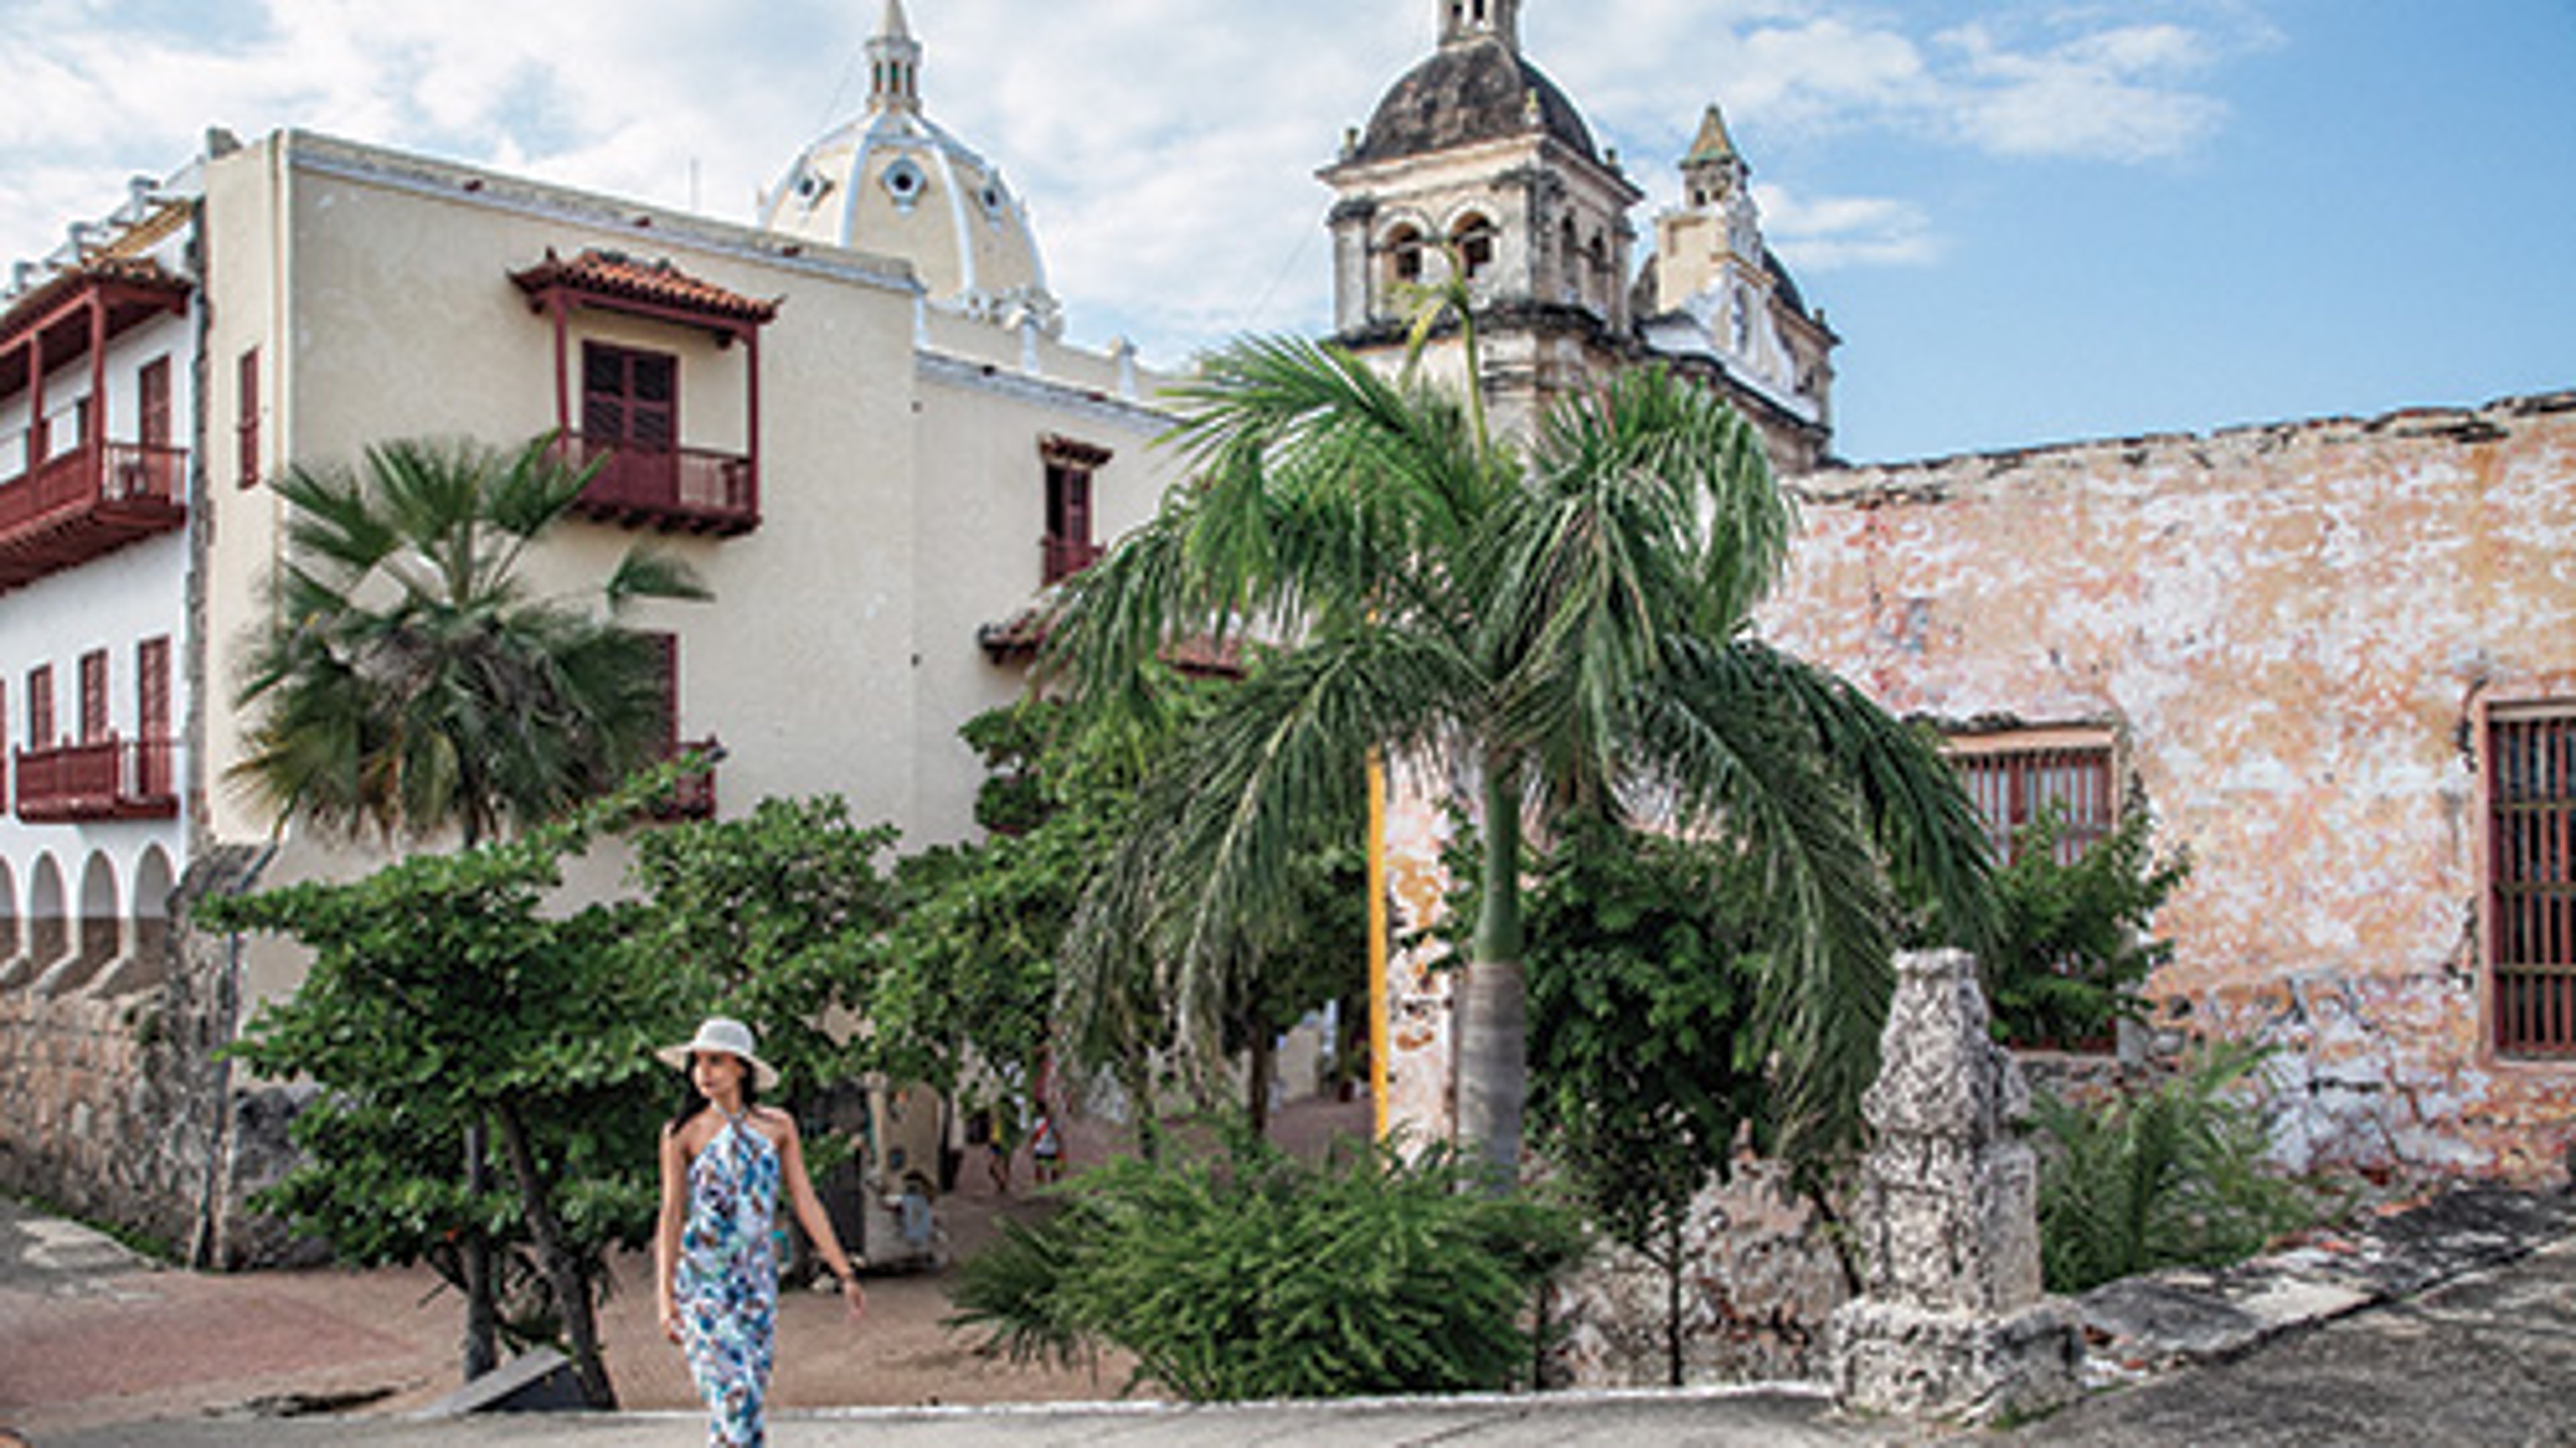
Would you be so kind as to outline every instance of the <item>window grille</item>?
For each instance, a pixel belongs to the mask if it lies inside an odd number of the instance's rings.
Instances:
[[[2112,776],[2112,751],[2108,743],[1980,750],[1953,753],[1953,761],[1983,824],[1997,864],[2008,864],[2020,856],[2023,829],[2057,811],[2060,827],[2054,854],[2060,864],[2071,864],[2117,826],[2119,803]]]
[[[2541,715],[2490,716],[2487,727],[2489,872],[2488,925],[2495,1041],[2498,1051],[2519,1056],[2576,1057],[2576,874],[2571,871],[2571,836],[2576,836],[2576,712]]]

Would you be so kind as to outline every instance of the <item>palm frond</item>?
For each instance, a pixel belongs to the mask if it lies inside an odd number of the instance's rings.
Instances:
[[[1770,929],[1763,1008],[1769,1038],[1782,1044],[1780,1066],[1790,1109],[1783,1113],[1792,1156],[1819,1158],[1856,1139],[1859,1098],[1876,1072],[1878,1038],[1892,987],[1895,909],[1854,792],[1830,769],[1807,722],[1772,690],[1761,658],[1732,647],[1689,655],[1666,689],[1640,705],[1636,775],[1657,781],[1678,828],[1728,839],[1762,866]]]

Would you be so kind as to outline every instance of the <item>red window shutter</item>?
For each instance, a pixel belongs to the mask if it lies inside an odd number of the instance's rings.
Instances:
[[[669,758],[679,753],[679,641],[677,635],[669,632],[653,632],[644,635],[657,654],[663,704],[660,757]]]
[[[677,364],[674,356],[594,342],[584,344],[582,434],[590,440],[653,451],[669,451],[677,442]]]
[[[237,370],[238,411],[237,416],[237,462],[239,487],[252,488],[260,481],[260,391],[259,348],[253,345],[240,355]]]
[[[27,683],[28,697],[28,747],[32,752],[55,748],[57,741],[54,726],[51,665],[39,665],[29,671]]]
[[[155,359],[141,367],[138,377],[139,420],[137,441],[147,448],[164,448],[170,444],[171,426],[170,365],[167,355]]]
[[[104,650],[94,650],[82,655],[78,663],[80,740],[85,744],[100,742],[108,736],[107,656]]]
[[[171,642],[165,636],[142,640],[137,646],[138,736],[147,741],[167,741],[170,731],[169,664]]]

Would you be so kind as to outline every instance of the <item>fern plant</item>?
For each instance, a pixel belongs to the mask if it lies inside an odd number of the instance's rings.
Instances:
[[[2269,1054],[2268,1047],[2242,1040],[2203,1046],[2170,1078],[2143,1092],[2079,1106],[2043,1094],[2034,1105],[2042,1142],[2040,1213],[2044,1272],[2049,1290],[2071,1294],[2141,1272],[2177,1265],[2221,1266],[2250,1256],[2275,1236],[2313,1218],[2310,1202],[2264,1163],[2267,1142],[2259,1110],[2239,1093]]]
[[[1520,1317],[1536,1284],[1571,1259],[1580,1243],[1569,1213],[1548,1204],[1471,1189],[1467,1167],[1438,1150],[1413,1163],[1379,1145],[1316,1168],[1296,1161],[1243,1133],[1221,1157],[1112,1161],[1066,1186],[1059,1213],[1037,1224],[1010,1223],[995,1244],[963,1264],[951,1325],[985,1329],[985,1349],[1014,1357],[1078,1361],[1102,1343],[1126,1349],[1138,1362],[1135,1376],[1201,1402],[1501,1388],[1532,1356]]]

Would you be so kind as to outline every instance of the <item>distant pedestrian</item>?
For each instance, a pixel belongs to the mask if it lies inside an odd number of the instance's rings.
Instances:
[[[656,1052],[663,1061],[688,1071],[694,1096],[661,1134],[661,1204],[655,1260],[659,1317],[666,1336],[685,1350],[697,1389],[710,1408],[710,1448],[761,1448],[765,1443],[765,1395],[774,1360],[778,1257],[771,1230],[782,1179],[795,1216],[838,1280],[851,1318],[864,1313],[865,1295],[806,1174],[796,1124],[786,1112],[757,1104],[757,1092],[775,1087],[776,1071],[757,1057],[752,1032],[738,1021],[710,1016],[689,1042]]]
[[[1051,1112],[1042,1108],[1032,1140],[1033,1175],[1039,1184],[1048,1184],[1060,1180],[1062,1171],[1062,1143]]]

